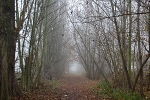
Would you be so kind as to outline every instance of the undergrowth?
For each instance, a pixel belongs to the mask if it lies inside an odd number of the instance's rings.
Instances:
[[[47,82],[50,86],[51,89],[53,89],[57,88],[60,83],[58,80],[47,80]]]
[[[111,98],[113,100],[141,100],[141,97],[138,93],[130,91],[125,91],[118,88],[112,88],[111,85],[104,81],[100,82],[96,85],[96,87],[97,89],[95,91],[96,95],[100,96],[104,98]]]

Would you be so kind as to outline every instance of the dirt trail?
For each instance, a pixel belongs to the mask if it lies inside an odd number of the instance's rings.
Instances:
[[[71,75],[69,75],[65,77],[60,80],[61,84],[58,88],[59,92],[59,96],[61,97],[57,97],[58,99],[59,100],[101,100],[93,94],[92,89],[89,88],[91,87],[97,83],[97,81],[90,80],[86,78],[79,76]]]
[[[103,100],[105,99],[101,99],[97,97],[95,97],[97,96],[93,94],[93,90],[91,89],[90,88],[95,85],[98,81],[89,80],[89,79],[79,76],[72,75],[68,75],[59,80],[60,84],[57,88],[53,90],[51,89],[51,85],[49,84],[44,84],[44,85],[39,87],[38,89],[34,89],[24,93],[23,96],[24,97],[16,97],[10,100]]]

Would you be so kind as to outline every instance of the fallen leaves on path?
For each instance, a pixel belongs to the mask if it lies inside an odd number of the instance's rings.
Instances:
[[[70,76],[67,76],[63,78],[60,80],[61,84],[58,88],[59,90],[59,95],[62,96],[58,99],[61,100],[100,100],[99,98],[94,95],[92,89],[88,89],[97,83],[97,81],[90,80],[86,78],[78,76],[74,76],[68,75]]]
[[[67,75],[69,76],[66,76],[59,80],[60,84],[57,88],[52,90],[51,85],[52,84],[45,84],[38,89],[34,89],[29,91],[30,92],[25,92],[23,95],[23,97],[17,97],[10,100],[103,100],[105,99],[100,99],[100,98],[93,94],[93,90],[91,89],[89,89],[97,83],[97,81],[91,80],[88,79],[80,76],[71,75]]]

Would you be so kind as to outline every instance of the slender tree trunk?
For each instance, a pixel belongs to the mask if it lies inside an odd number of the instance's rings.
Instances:
[[[148,80],[147,85],[148,83],[147,87],[147,91],[149,91],[150,89],[149,90],[150,84],[150,66],[149,64],[148,76]]]
[[[148,30],[148,37],[149,41],[148,39],[149,43],[149,47],[148,56],[145,58],[140,66],[140,68],[135,78],[135,81],[133,87],[133,91],[135,91],[135,88],[137,83],[142,71],[143,71],[143,68],[146,63],[148,60],[150,56],[150,15],[149,13],[149,17]],[[138,1],[138,6],[140,6],[140,1]],[[140,32],[139,28],[137,28],[137,32],[139,30]],[[139,36],[137,37],[140,39],[139,35],[140,36],[138,33]],[[139,55],[139,59],[142,59],[140,57]],[[136,23],[138,24],[139,22]],[[138,18],[136,19],[138,20]],[[139,9],[139,8],[138,7],[138,9]],[[139,15],[138,14],[138,16],[139,16]],[[139,41],[139,40],[138,39],[138,41]],[[139,46],[140,46],[140,45],[139,44]],[[140,49],[140,48],[139,47],[139,49]],[[140,61],[140,63],[141,63],[141,62]],[[137,25],[137,26],[138,26],[138,25]]]
[[[129,73],[127,67],[126,59],[124,58],[124,54],[123,49],[121,44],[121,40],[120,33],[118,27],[118,25],[116,17],[114,17],[114,22],[116,30],[118,43],[119,47],[119,49],[122,61],[124,71],[125,71],[126,76],[128,84],[128,88],[131,89],[132,89],[131,80],[129,76]],[[113,16],[115,16],[115,11],[114,6],[115,6],[112,0],[110,0],[112,9]]]
[[[137,18],[137,30],[138,44],[138,56],[139,62],[138,60],[139,64],[139,67],[143,66],[142,65],[142,54],[141,43],[140,30],[140,16],[138,13]],[[144,69],[140,70],[140,92],[142,96],[143,94],[143,70]],[[140,0],[138,0],[138,4],[137,13],[141,12],[140,11]]]
[[[148,19],[148,29],[149,41],[149,55],[150,53],[150,13],[149,14]],[[148,83],[147,90],[150,90],[150,64],[149,66],[148,79]],[[150,7],[149,6],[149,13],[150,12]]]
[[[132,61],[131,56],[131,41],[132,33],[131,35],[132,31],[132,17],[133,16],[129,15],[129,33],[128,44],[129,42],[128,49],[128,68],[130,79],[131,77],[131,59]],[[129,0],[129,14],[131,14],[131,0]]]

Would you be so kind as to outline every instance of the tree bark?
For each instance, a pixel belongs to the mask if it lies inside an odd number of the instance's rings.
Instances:
[[[17,34],[15,32],[15,0],[0,0],[1,4],[0,5],[0,12],[1,16],[0,21],[1,22],[0,25],[1,29],[0,34],[1,39],[0,40],[0,46],[2,47],[0,51],[1,51],[0,62],[2,62],[1,67],[0,67],[2,71],[1,72],[1,77],[2,77],[0,82],[1,84],[1,100],[7,100],[9,96],[17,96],[21,95],[21,92],[18,90],[20,90],[17,84],[17,82],[15,78],[15,56],[16,42],[16,38]]]
[[[125,58],[124,55],[123,49],[121,43],[121,39],[119,30],[118,25],[116,18],[117,17],[114,17],[114,22],[116,30],[118,43],[119,47],[119,49],[120,53],[123,66],[123,68],[125,72],[128,84],[128,87],[131,91],[132,88],[131,81],[127,67],[127,63]],[[115,16],[115,10],[114,8],[115,6],[112,0],[110,0],[111,5],[112,9],[113,16]]]

